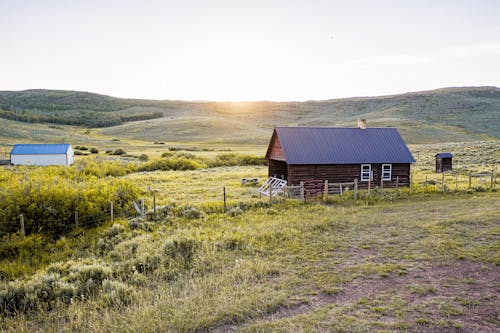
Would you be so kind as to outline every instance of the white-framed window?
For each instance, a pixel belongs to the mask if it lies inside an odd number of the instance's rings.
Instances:
[[[382,164],[382,179],[386,181],[390,181],[391,180],[392,172],[392,165],[390,164]]]
[[[372,177],[371,164],[362,164],[361,167],[361,181],[367,181],[372,180]]]

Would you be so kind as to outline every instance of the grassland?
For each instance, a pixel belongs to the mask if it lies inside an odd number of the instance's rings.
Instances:
[[[75,227],[72,220],[67,232],[54,237],[36,232],[24,237],[17,234],[6,235],[0,241],[0,332],[461,332],[490,332],[499,331],[500,221],[498,183],[491,190],[490,177],[475,178],[470,189],[467,174],[494,170],[500,157],[498,146],[498,88],[450,89],[377,98],[361,98],[314,102],[198,103],[122,100],[85,93],[57,92],[40,101],[46,91],[28,92],[21,99],[26,113],[36,107],[35,115],[50,116],[54,112],[75,112],[74,104],[83,112],[107,112],[118,118],[162,111],[160,119],[129,121],[118,126],[99,128],[43,123],[32,123],[0,119],[0,155],[8,156],[9,144],[20,142],[70,142],[75,146],[97,147],[100,153],[76,157],[78,162],[71,168],[51,168],[52,178],[37,168],[0,168],[0,178],[21,195],[31,190],[26,181],[35,177],[34,190],[47,186],[76,200],[79,188],[94,194],[85,198],[106,198],[103,207],[89,201],[84,205],[64,204],[65,211],[72,216],[74,207],[85,206],[109,215],[107,198],[89,184],[133,184],[136,201],[144,197],[146,209],[151,210],[155,196],[159,218],[117,218],[94,227]],[[354,126],[357,117],[367,117],[369,126],[397,126],[418,162],[412,166],[413,188],[362,193],[356,202],[350,194],[329,197],[326,203],[260,199],[254,186],[241,186],[241,177],[267,177],[265,165],[208,167],[217,155],[235,152],[263,156],[274,125]],[[41,212],[53,215],[58,198],[48,191],[29,204],[6,193],[14,212],[42,202]],[[434,153],[445,151],[454,153],[454,174],[446,174],[444,187],[434,170]],[[141,171],[163,159],[164,153],[171,162],[188,160],[196,170]],[[19,96],[10,94],[7,99],[10,110]],[[120,156],[104,153],[122,148],[127,154]],[[77,182],[71,190],[59,187],[69,181]],[[223,187],[226,191],[228,210],[223,211]]]
[[[2,119],[9,126],[0,130],[0,140],[11,144],[23,138],[36,142],[52,142],[64,139],[73,144],[101,141],[100,147],[108,146],[111,140],[116,139],[136,145],[149,145],[155,142],[224,145],[267,144],[274,126],[336,126],[355,127],[357,118],[362,117],[368,119],[368,126],[397,127],[405,140],[409,143],[457,142],[499,139],[500,128],[497,121],[500,108],[500,89],[493,87],[472,87],[468,88],[451,88],[389,96],[302,102],[259,102],[237,103],[163,101],[131,100],[80,92],[43,90],[14,92],[0,92],[0,107],[10,121]],[[16,115],[30,118],[35,123],[15,122]],[[32,137],[24,135],[26,131],[33,131],[37,134]],[[102,118],[103,123],[98,126],[92,123]],[[62,124],[81,125],[78,128]],[[104,123],[107,118],[111,123]]]
[[[3,307],[0,330],[10,332],[314,332],[485,332],[499,330],[500,222],[499,195],[497,191],[489,192],[488,184],[475,184],[470,191],[465,177],[468,171],[490,170],[498,159],[497,144],[488,141],[479,143],[411,146],[420,163],[413,167],[414,183],[412,196],[407,190],[377,192],[356,202],[346,195],[346,200],[331,199],[328,205],[317,203],[301,204],[292,200],[279,201],[271,205],[268,199],[259,199],[255,194],[255,187],[240,185],[240,177],[265,177],[266,168],[261,166],[222,167],[187,171],[141,172],[120,177],[139,186],[149,208],[152,204],[151,190],[156,190],[157,204],[166,208],[157,222],[139,219],[121,220],[91,229],[78,229],[56,240],[49,240],[32,235],[23,239],[13,235],[2,240],[1,249],[11,257],[1,262],[0,303]],[[440,180],[432,171],[435,150],[448,150],[457,154],[457,168],[462,181],[457,191],[452,179],[447,193],[441,193],[439,184],[424,189],[422,182],[425,178]],[[229,198],[229,212],[222,212],[222,187],[226,187]],[[34,268],[14,273],[16,265]],[[16,278],[6,278],[6,268]],[[191,152],[202,155],[215,152]]]

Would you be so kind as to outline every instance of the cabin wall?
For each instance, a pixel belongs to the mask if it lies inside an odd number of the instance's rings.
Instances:
[[[271,177],[282,178],[286,180],[288,179],[288,167],[287,163],[283,161],[279,161],[270,159],[269,161],[268,170],[268,176]]]
[[[452,158],[443,158],[437,157],[436,160],[436,173],[439,173],[447,171],[452,170]]]
[[[279,161],[286,161],[285,155],[282,147],[278,137],[276,136],[275,135],[272,145],[271,150],[269,155],[269,159],[271,159]]]
[[[38,154],[24,155],[12,154],[11,157],[11,163],[15,165],[37,165],[41,166],[52,165],[68,165],[68,159],[66,154]]]
[[[359,188],[368,188],[368,181],[360,181],[361,177],[361,164],[339,164],[337,165],[289,165],[288,180],[289,184],[294,185],[299,185],[301,181],[312,180],[327,180],[332,183],[352,182],[357,178]],[[396,183],[400,186],[410,186],[410,164],[392,164],[391,181],[384,181],[384,188],[396,187]],[[382,174],[382,164],[371,164],[373,179],[371,182],[371,187],[380,186]]]

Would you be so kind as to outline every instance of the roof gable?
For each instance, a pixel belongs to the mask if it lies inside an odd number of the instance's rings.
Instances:
[[[66,154],[71,145],[67,144],[15,144],[11,152],[11,155],[39,155],[60,154]]]
[[[373,163],[411,163],[415,161],[404,141],[395,128],[368,128],[363,130],[358,128],[284,127],[276,127],[275,132],[281,143],[288,164],[350,164]],[[265,156],[269,158],[270,149]]]

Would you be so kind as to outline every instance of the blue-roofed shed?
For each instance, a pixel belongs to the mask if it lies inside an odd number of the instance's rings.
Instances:
[[[269,176],[274,176],[286,179],[289,184],[296,185],[305,180],[327,180],[334,183],[359,181],[360,187],[366,187],[369,180],[379,185],[382,180],[385,187],[410,185],[410,164],[415,162],[414,158],[396,128],[333,128],[311,127],[276,127],[273,133],[266,156],[269,162]]]
[[[12,164],[17,165],[71,165],[74,161],[74,153],[71,145],[67,144],[15,144],[10,155]]]
[[[436,159],[436,173],[440,173],[452,170],[452,162],[453,154],[448,152],[443,152],[445,153],[439,153],[435,155]]]

